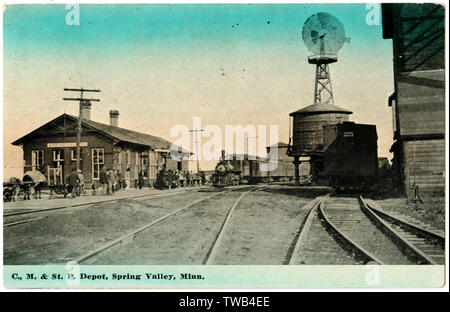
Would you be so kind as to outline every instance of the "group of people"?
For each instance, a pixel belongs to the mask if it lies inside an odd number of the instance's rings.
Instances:
[[[106,195],[112,195],[117,191],[127,186],[123,173],[117,170],[109,169],[103,167],[100,173],[99,181],[103,190]],[[94,196],[97,192],[94,182],[92,185],[92,192]]]
[[[126,184],[123,173],[117,170],[110,169],[104,168],[100,171],[99,180],[101,186],[101,190],[97,189],[95,182],[92,182],[91,189],[92,187],[92,195],[96,195],[100,191],[107,195],[111,195],[115,193],[118,189],[126,188]],[[72,169],[71,173],[66,177],[67,189],[68,193],[70,193],[73,198],[81,195],[81,194],[85,195],[86,193],[85,185],[84,181],[84,177],[81,170]]]
[[[66,178],[67,186],[67,192],[71,194],[72,198],[74,198],[81,195],[81,194],[85,194],[84,176],[83,175],[81,171],[81,170],[73,168],[69,174]]]
[[[206,177],[204,172],[194,173],[192,171],[168,170],[164,167],[157,175],[157,178],[153,186],[160,189],[167,189],[181,187],[204,185],[206,182]],[[128,186],[124,174],[120,171],[103,167],[100,172],[98,181],[91,183],[92,195],[102,194],[103,195],[112,195],[117,191]],[[66,176],[64,182],[55,185],[50,189],[57,194],[70,195],[72,199],[86,194],[85,180],[81,170],[73,168],[70,173]],[[17,185],[21,183],[10,183],[3,189],[7,197],[5,201],[13,200],[16,194]],[[135,181],[135,187],[141,189],[145,186],[145,177],[142,170]],[[35,193],[40,195],[40,186]],[[10,187],[11,191],[8,192]],[[99,181],[100,187],[98,185]]]
[[[176,170],[174,171],[163,168],[158,174],[155,187],[163,189],[182,187],[193,186],[202,184],[203,186],[206,182],[206,177],[204,172],[194,173],[191,171],[186,171]]]

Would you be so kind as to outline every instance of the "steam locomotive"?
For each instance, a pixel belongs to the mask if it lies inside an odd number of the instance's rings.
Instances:
[[[212,176],[213,185],[217,187],[230,186],[242,184],[249,184],[266,183],[279,178],[281,177],[274,175],[274,172],[269,172],[262,167],[268,164],[268,159],[261,158],[249,159],[247,155],[245,155],[239,159],[234,155],[233,159],[223,159],[219,161]],[[277,174],[281,174],[278,171]]]
[[[234,185],[238,185],[242,183],[242,179],[241,160],[221,160],[216,166],[212,177],[213,179],[213,185],[217,187],[221,187]]]

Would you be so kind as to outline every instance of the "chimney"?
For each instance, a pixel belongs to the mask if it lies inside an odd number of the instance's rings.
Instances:
[[[225,160],[225,150],[222,150],[221,153],[221,159],[224,160]]]
[[[110,125],[113,126],[118,127],[119,110],[111,110],[109,111],[110,119]]]
[[[91,102],[89,100],[85,100],[83,101],[82,102],[82,111],[81,115],[83,119],[90,120],[91,116]]]

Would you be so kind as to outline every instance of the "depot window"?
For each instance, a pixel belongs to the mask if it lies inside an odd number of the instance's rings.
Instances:
[[[77,155],[76,150],[71,150],[71,159],[72,161],[76,161],[77,159]],[[82,151],[80,148],[80,152],[82,155]],[[82,160],[81,157],[80,160]]]
[[[32,153],[32,170],[39,169],[43,166],[44,162],[44,155],[43,150],[33,150]]]
[[[99,179],[100,175],[100,172],[104,166],[104,149],[102,148],[96,148],[92,149],[92,178],[95,179]]]

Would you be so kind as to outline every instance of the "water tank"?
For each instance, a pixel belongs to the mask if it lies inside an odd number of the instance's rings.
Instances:
[[[341,123],[349,120],[349,116],[353,112],[331,104],[317,103],[318,104],[313,104],[289,114],[293,117],[293,141],[290,156],[307,156],[313,153],[319,153],[323,152],[323,127],[324,125]]]

